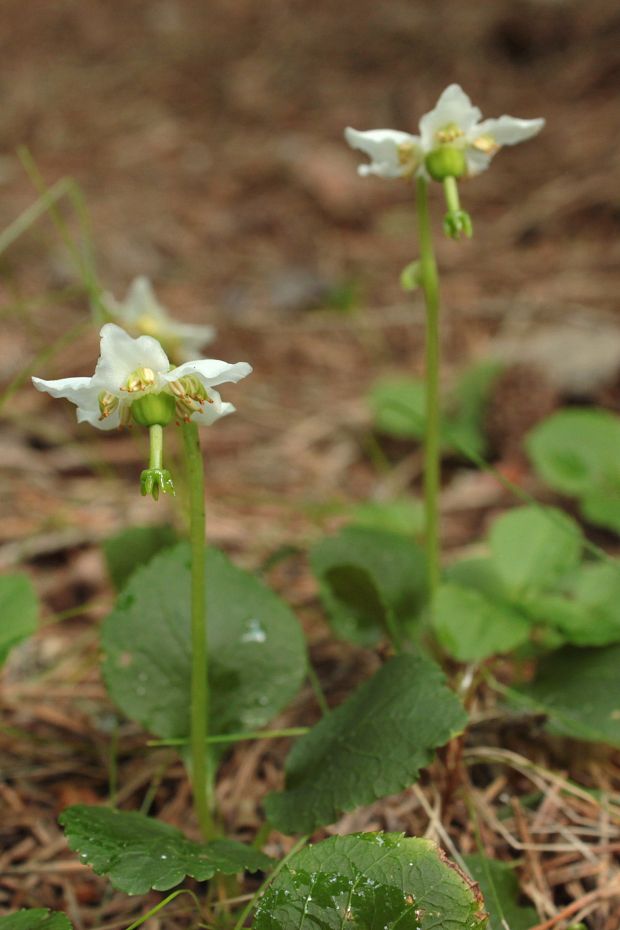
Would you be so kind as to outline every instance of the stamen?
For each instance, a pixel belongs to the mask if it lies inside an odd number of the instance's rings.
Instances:
[[[472,142],[472,147],[485,154],[490,155],[494,155],[499,150],[500,146],[491,134],[483,134]]]
[[[450,143],[463,136],[464,134],[463,130],[456,124],[452,123],[435,132],[435,137],[439,143]]]
[[[133,372],[127,379],[124,386],[120,389],[130,393],[146,390],[155,384],[156,378],[154,371],[146,367],[140,367]]]
[[[104,391],[99,396],[98,400],[100,412],[99,420],[104,420],[114,412],[118,406],[119,402],[118,398],[110,392]]]

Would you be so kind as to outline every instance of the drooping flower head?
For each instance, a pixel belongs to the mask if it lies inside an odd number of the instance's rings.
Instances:
[[[157,339],[168,353],[176,359],[183,361],[194,358],[199,355],[204,346],[212,342],[215,336],[215,328],[209,325],[189,324],[174,320],[157,298],[151,283],[147,277],[139,276],[132,281],[124,301],[119,302],[109,293],[102,295],[102,303],[108,315],[135,335],[148,335]]]
[[[100,356],[93,376],[68,378],[48,381],[36,377],[32,379],[36,388],[58,398],[65,398],[77,406],[77,422],[87,422],[100,430],[110,430],[122,425],[153,425],[148,420],[165,425],[175,418],[207,425],[234,411],[234,405],[222,400],[215,386],[228,382],[237,382],[251,373],[252,367],[244,362],[234,364],[212,359],[190,361],[176,367],[172,366],[160,343],[150,335],[133,338],[117,325],[109,323],[102,326]],[[161,410],[161,414],[148,414],[149,408]]]
[[[375,175],[385,178],[431,177],[438,181],[450,177],[474,176],[487,168],[493,157],[502,146],[516,144],[535,136],[544,126],[544,119],[521,119],[504,115],[496,119],[481,120],[482,114],[458,84],[451,84],[442,93],[434,109],[423,116],[419,124],[419,135],[385,129],[362,132],[349,127],[345,132],[347,143],[369,156],[371,163],[358,166],[358,171],[362,176]]]

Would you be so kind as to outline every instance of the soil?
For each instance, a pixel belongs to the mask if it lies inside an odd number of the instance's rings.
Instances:
[[[253,364],[252,379],[226,392],[239,411],[207,434],[209,539],[246,567],[258,568],[283,545],[301,550],[340,523],[347,504],[420,488],[420,450],[412,445],[388,451],[389,470],[377,469],[369,444],[368,388],[382,374],[422,373],[423,299],[400,291],[399,271],[416,256],[415,220],[406,185],[357,177],[358,156],[342,142],[343,126],[411,130],[447,83],[459,81],[485,113],[547,118],[538,139],[500,152],[489,171],[461,186],[461,197],[475,224],[474,239],[456,243],[441,238],[441,191],[433,202],[442,279],[442,352],[447,386],[467,363],[494,355],[508,361],[487,416],[495,464],[541,500],[553,500],[532,474],[520,442],[528,428],[562,403],[580,401],[620,409],[620,229],[619,142],[620,14],[613,0],[427,0],[340,0],[134,0],[127,4],[4,0],[1,17],[0,230],[7,230],[45,188],[70,177],[82,193],[88,216],[88,237],[70,196],[59,199],[56,221],[46,213],[0,252],[0,374],[11,393],[2,411],[1,567],[28,571],[45,605],[41,633],[14,652],[3,674],[0,913],[40,905],[66,910],[77,930],[123,927],[149,907],[112,891],[69,853],[55,818],[65,805],[107,799],[111,758],[117,753],[118,804],[138,809],[147,795],[158,816],[197,835],[184,773],[174,753],[146,750],[143,732],[116,717],[97,671],[98,624],[114,600],[99,543],[125,526],[177,519],[173,503],[142,500],[136,490],[145,441],[133,432],[97,433],[76,426],[72,410],[27,387],[31,372],[47,378],[91,373],[98,349],[85,289],[63,231],[94,254],[100,282],[120,299],[135,276],[149,275],[162,302],[179,318],[217,326],[216,356]],[[597,787],[614,800],[620,790],[619,757],[603,749],[543,741],[531,721],[508,729],[483,687],[471,697],[477,732],[456,759],[445,752],[414,789],[346,816],[327,832],[384,829],[431,835],[451,853],[475,851],[477,838],[458,781],[469,784],[486,853],[516,862],[523,892],[539,913],[540,927],[564,929],[581,914],[589,930],[618,930],[619,822],[587,789]],[[376,657],[334,640],[323,621],[306,558],[298,553],[272,567],[267,578],[296,609],[309,635],[313,660],[332,706],[376,666]],[[265,740],[237,748],[224,762],[217,794],[228,830],[242,840],[255,835],[264,793],[281,785],[286,743]],[[446,463],[442,533],[447,558],[455,557],[478,542],[494,516],[514,500],[490,475],[459,461]],[[184,930],[198,918],[182,898],[143,925],[149,930]],[[308,687],[279,724],[305,724],[319,713]],[[273,832],[265,848],[278,856],[292,841]],[[77,338],[48,358],[45,350],[73,328]],[[618,540],[599,532],[594,540],[616,553]]]

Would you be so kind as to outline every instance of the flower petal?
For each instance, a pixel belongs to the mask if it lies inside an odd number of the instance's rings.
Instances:
[[[232,364],[220,360],[210,359],[204,359],[187,362],[162,375],[163,380],[170,382],[175,381],[190,375],[196,375],[206,388],[228,382],[238,382],[252,372],[252,366],[244,362]]]
[[[88,377],[76,377],[60,379],[48,381],[33,376],[32,380],[33,384],[37,390],[48,393],[55,398],[64,398],[77,405],[83,403],[85,399],[89,397],[89,391],[91,391],[92,382],[92,378]],[[94,395],[96,398],[97,392],[95,389]]]
[[[542,118],[532,119],[525,119],[515,118],[507,115],[503,115],[496,119],[486,119],[473,128],[468,135],[468,141],[473,142],[482,136],[489,135],[499,146],[506,145],[513,145],[533,137],[544,127],[546,121]]]
[[[399,158],[399,146],[406,144],[419,147],[421,141],[418,137],[405,132],[387,129],[380,129],[360,132],[348,126],[345,132],[345,138],[350,146],[363,152],[371,159],[371,163],[358,166],[358,173],[363,176],[376,175],[385,178],[395,178],[403,176],[406,170]]]
[[[77,412],[77,420],[79,424],[85,422],[100,430],[107,431],[117,428],[120,424],[120,408],[118,407],[106,417],[102,417],[98,405],[96,410],[90,408],[78,407]]]
[[[236,408],[232,403],[222,401],[219,393],[214,390],[209,390],[209,397],[212,403],[206,403],[201,411],[194,413],[191,417],[191,421],[201,425],[211,425],[221,418],[234,412]]]
[[[481,112],[478,107],[473,106],[469,97],[458,84],[451,84],[441,94],[435,107],[421,118],[419,125],[422,145],[425,152],[431,151],[438,144],[434,134],[439,130],[453,124],[460,128],[465,135],[481,119]]]
[[[78,423],[87,422],[101,430],[109,430],[118,426],[120,418],[118,408],[107,417],[102,419],[99,401],[100,389],[93,382],[93,378],[83,377],[69,378],[47,381],[33,376],[32,381],[37,390],[49,393],[52,397],[66,399],[77,406],[76,415]]]
[[[116,395],[120,394],[121,388],[131,373],[140,368],[150,368],[156,374],[166,373],[170,366],[167,355],[157,340],[149,336],[141,336],[135,339],[130,336],[116,324],[108,323],[101,328],[101,349],[93,380],[99,391],[105,390]]]

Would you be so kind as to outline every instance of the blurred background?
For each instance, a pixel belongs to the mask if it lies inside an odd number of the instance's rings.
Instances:
[[[179,319],[215,323],[220,335],[208,354],[254,364],[253,378],[223,394],[236,402],[240,413],[208,433],[208,457],[215,540],[235,546],[241,533],[238,516],[257,523],[252,540],[295,535],[301,506],[387,494],[368,456],[366,390],[379,374],[422,372],[423,314],[421,296],[402,293],[398,273],[416,254],[415,218],[406,184],[357,177],[360,156],[343,143],[344,126],[413,130],[448,82],[459,81],[486,116],[546,117],[547,127],[534,141],[501,151],[488,172],[462,184],[462,199],[476,226],[471,243],[441,239],[442,196],[439,187],[433,192],[444,305],[442,337],[446,380],[470,361],[498,354],[516,366],[497,400],[492,452],[499,461],[514,458],[525,428],[565,398],[618,406],[620,349],[618,329],[620,189],[617,173],[620,159],[620,13],[614,0],[385,0],[340,0],[132,0],[124,5],[82,0],[5,0],[2,6],[2,107],[0,111],[0,229],[4,229],[37,198],[37,190],[14,152],[25,144],[47,186],[71,176],[84,192],[99,281],[120,300],[136,275],[149,275],[160,299]],[[9,497],[2,539],[9,563],[24,553],[12,541],[49,531],[73,532],[77,540],[132,519],[153,519],[153,507],[134,495],[141,439],[123,434],[112,437],[74,426],[74,409],[24,388],[4,408]],[[0,257],[3,335],[0,350],[3,381],[17,377],[41,349],[88,317],[88,299],[69,251],[48,216],[30,226]],[[95,329],[35,371],[44,378],[90,373],[98,352]],[[68,198],[58,205],[72,236],[82,235]],[[399,483],[414,484],[419,474],[419,456]],[[453,529],[455,545],[472,531],[468,524]],[[126,493],[111,480],[126,479]]]

